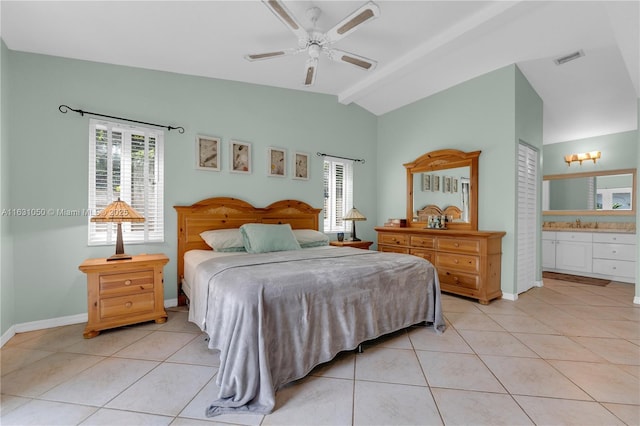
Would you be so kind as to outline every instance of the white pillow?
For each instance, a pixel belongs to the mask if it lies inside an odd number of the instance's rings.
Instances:
[[[201,238],[215,251],[224,252],[234,252],[245,251],[242,234],[240,232],[236,227],[235,229],[225,229],[205,231],[200,234]]]
[[[300,229],[298,230],[293,230],[296,239],[302,248],[308,248],[329,245],[329,241],[330,241],[328,236],[318,231],[310,229]]]

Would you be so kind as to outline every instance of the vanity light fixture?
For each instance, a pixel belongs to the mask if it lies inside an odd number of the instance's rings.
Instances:
[[[564,156],[564,161],[570,166],[572,162],[578,161],[582,166],[582,162],[586,160],[593,160],[594,164],[596,163],[596,160],[601,158],[601,151],[592,151],[584,153],[576,154],[570,154]]]

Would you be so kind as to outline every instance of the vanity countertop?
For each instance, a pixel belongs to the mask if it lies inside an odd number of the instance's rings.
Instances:
[[[544,231],[569,232],[581,232],[604,233],[613,233],[636,234],[636,228],[635,223],[631,222],[582,222],[578,223],[574,222],[544,222],[542,229]]]

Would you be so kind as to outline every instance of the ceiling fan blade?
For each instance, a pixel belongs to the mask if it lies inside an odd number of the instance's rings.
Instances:
[[[377,62],[368,58],[338,49],[330,49],[328,52],[328,57],[332,60],[338,62],[342,62],[350,64],[358,67],[365,70],[371,71],[377,66]]]
[[[275,0],[263,0],[263,2],[285,25],[300,39],[307,39],[308,35],[307,31],[303,28],[291,13],[281,1]]]
[[[310,86],[314,84],[317,71],[318,62],[317,58],[309,58],[306,62],[305,67],[305,71],[304,86]]]
[[[325,38],[331,43],[340,40],[353,32],[363,24],[379,16],[380,10],[376,4],[372,2],[368,2],[345,18],[325,34]]]
[[[284,49],[284,50],[254,54],[248,54],[244,56],[246,60],[253,61],[270,59],[290,55],[294,55],[304,50],[305,49]]]

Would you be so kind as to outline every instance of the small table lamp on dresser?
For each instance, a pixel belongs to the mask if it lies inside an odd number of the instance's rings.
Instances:
[[[366,220],[366,217],[354,207],[341,219],[346,221],[348,220],[353,222],[352,225],[352,237],[350,241],[362,241],[356,237],[356,228],[355,221],[361,221]]]
[[[117,223],[117,233],[116,250],[115,254],[107,259],[108,261],[119,260],[125,260],[130,259],[133,257],[124,253],[124,249],[122,233],[122,222],[144,222],[145,218],[137,212],[125,202],[118,199],[118,200],[110,204],[97,215],[91,218],[91,222],[108,223]]]

